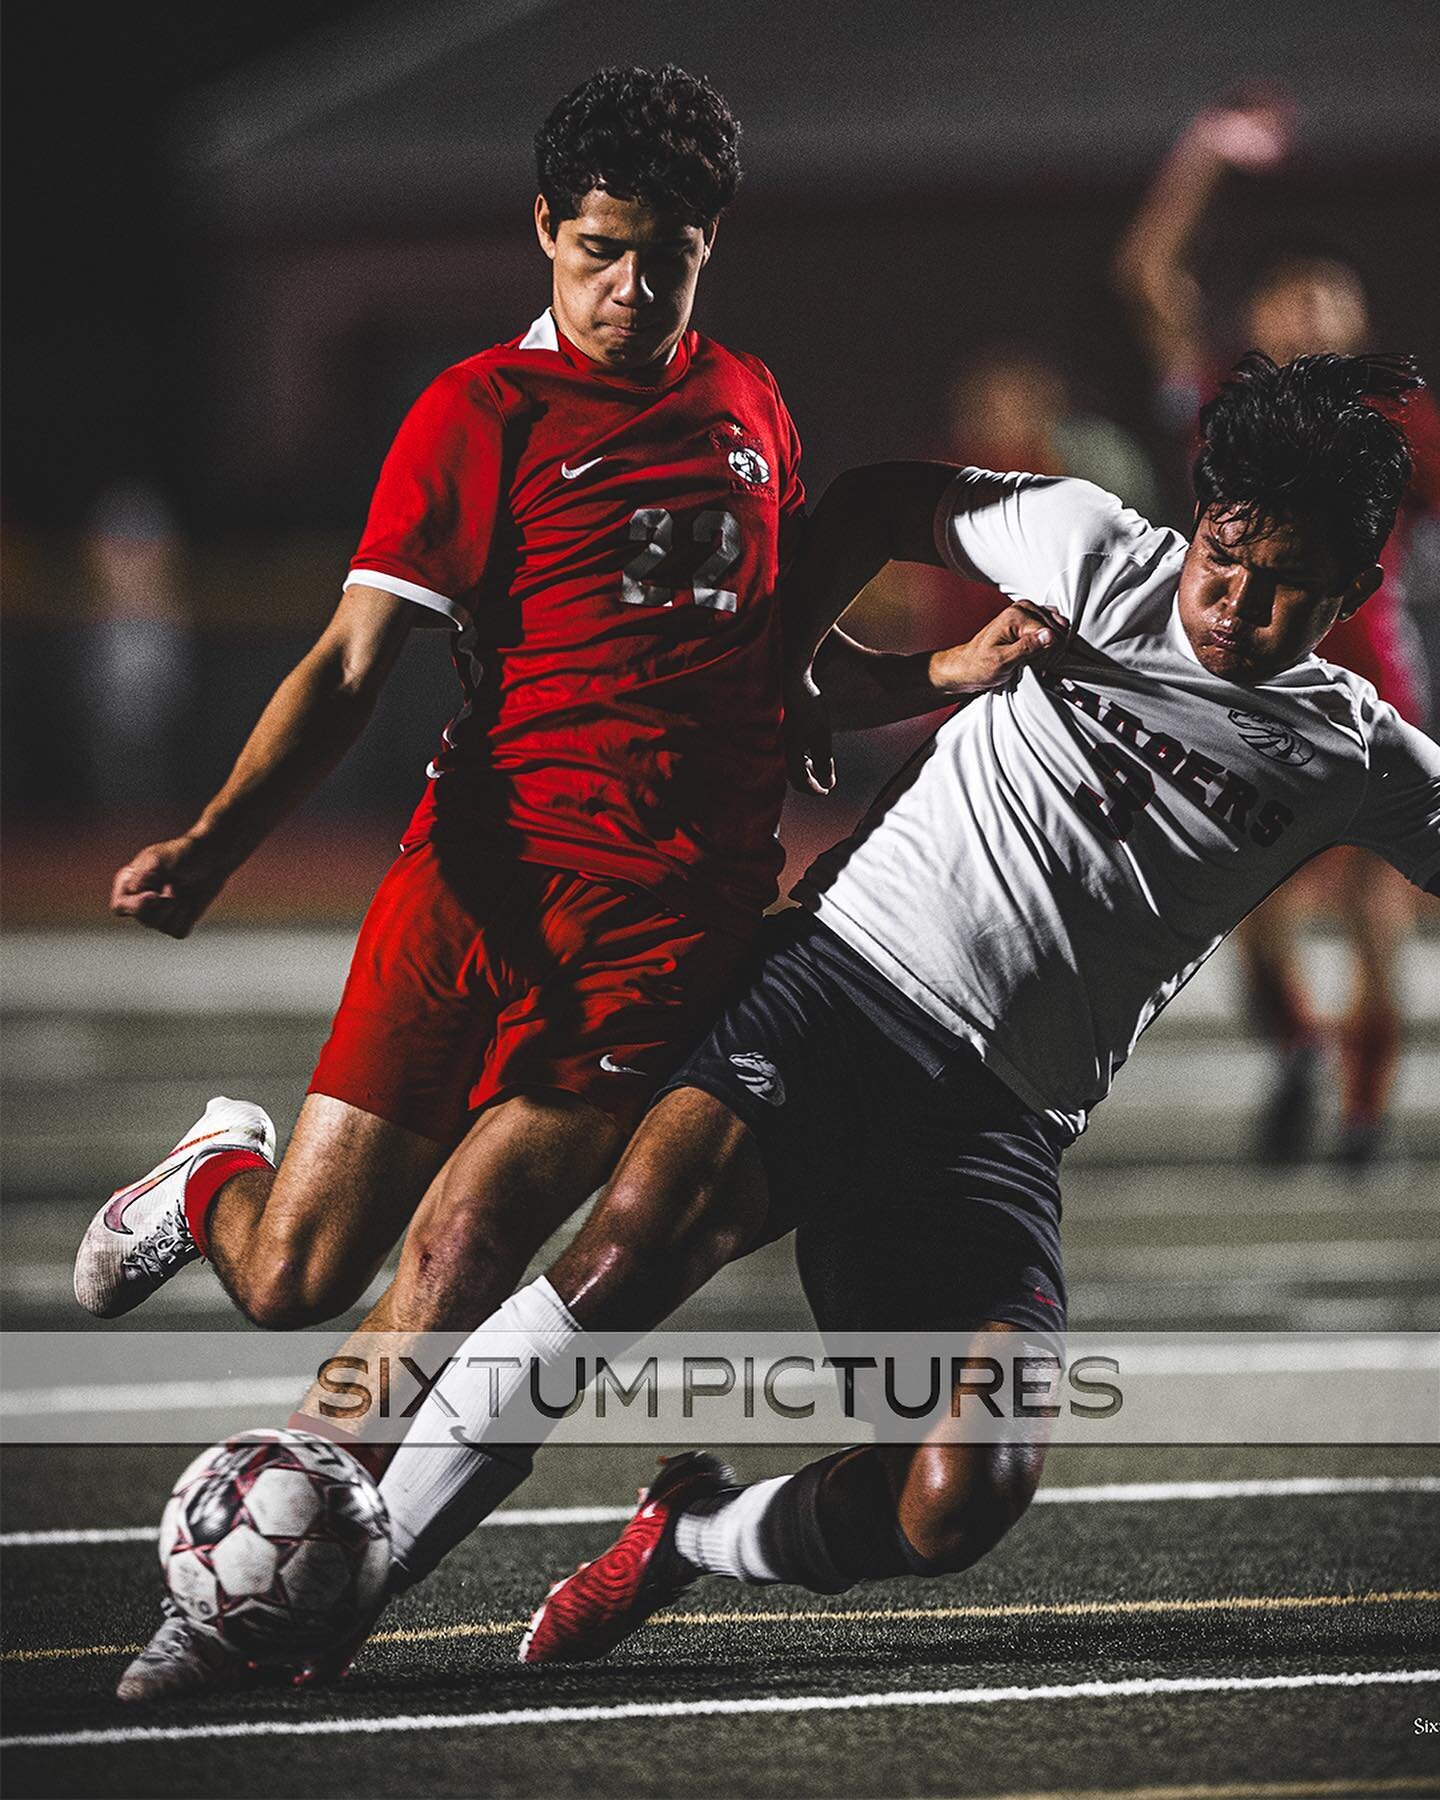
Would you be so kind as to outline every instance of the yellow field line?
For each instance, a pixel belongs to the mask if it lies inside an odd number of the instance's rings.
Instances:
[[[978,1797],[974,1800],[1323,1800],[1330,1796],[1367,1800],[1374,1794],[1434,1793],[1435,1781],[1432,1775],[1382,1777],[1320,1778],[1309,1780],[1131,1787],[1122,1789],[1054,1790],[998,1793]]]
[[[1001,1620],[1217,1612],[1236,1610],[1263,1611],[1440,1601],[1440,1590],[1413,1590],[1359,1594],[1229,1597],[1195,1599],[1026,1603],[929,1608],[841,1609],[805,1612],[765,1611],[660,1614],[650,1623],[691,1625],[722,1623],[860,1622],[927,1620]]]
[[[661,1613],[649,1622],[652,1627],[696,1627],[932,1621],[1017,1621],[1062,1618],[1270,1611],[1410,1604],[1440,1601],[1440,1590],[1403,1590],[1354,1594],[1219,1597],[1196,1599],[1030,1603],[936,1607],[804,1610],[727,1610]],[[407,1644],[503,1636],[523,1631],[528,1619],[478,1621],[446,1626],[391,1629],[375,1633],[367,1642]],[[103,1644],[5,1650],[0,1661],[17,1663],[138,1654],[139,1644]]]

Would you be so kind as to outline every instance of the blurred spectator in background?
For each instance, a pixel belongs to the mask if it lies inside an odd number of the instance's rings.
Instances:
[[[1136,439],[1111,419],[1077,408],[1062,371],[1048,358],[1015,342],[997,340],[960,366],[949,389],[933,453],[941,459],[998,470],[1083,477],[1116,494],[1148,519],[1158,504],[1158,486],[1152,464]],[[917,651],[935,643],[967,639],[1005,609],[1006,599],[994,586],[962,580],[946,569],[892,563],[869,585],[849,616],[851,626],[868,640],[896,651]],[[838,763],[836,793],[818,804],[803,794],[788,797],[785,832],[789,872],[796,877],[817,852],[848,830],[886,782],[935,728],[935,718],[905,721],[849,737]]]
[[[1281,89],[1251,88],[1200,113],[1182,132],[1151,184],[1120,251],[1115,271],[1153,365],[1159,421],[1187,457],[1195,442],[1197,412],[1237,353],[1256,347],[1281,362],[1312,352],[1352,353],[1373,346],[1367,294],[1361,276],[1343,251],[1321,242],[1277,235],[1254,261],[1243,290],[1238,333],[1228,334],[1213,322],[1191,262],[1199,230],[1230,171],[1267,171],[1283,161],[1292,141],[1297,109]],[[1335,1160],[1359,1172],[1373,1163],[1382,1147],[1384,1119],[1401,1049],[1396,962],[1415,912],[1409,887],[1387,866],[1357,849],[1334,851],[1281,889],[1237,932],[1252,1008],[1277,1057],[1274,1085],[1261,1114],[1256,1152],[1264,1162],[1291,1162],[1306,1157],[1313,1145],[1323,1033],[1297,954],[1297,921],[1322,890],[1337,909],[1352,948],[1353,990],[1338,1027],[1341,1123]],[[1428,702],[1424,661],[1406,605],[1401,576],[1417,520],[1440,512],[1440,421],[1428,392],[1396,415],[1410,440],[1416,468],[1405,510],[1384,554],[1385,584],[1355,615],[1326,636],[1319,654],[1363,674],[1408,721],[1423,723]]]
[[[960,370],[953,387],[946,457],[990,469],[1082,477],[1115,494],[1148,520],[1159,503],[1155,475],[1145,451],[1131,434],[1106,417],[1076,408],[1061,370],[1040,355],[1012,344],[998,344],[982,352]]]
[[[1016,343],[999,342],[979,351],[956,372],[934,451],[937,458],[995,470],[1081,476],[1114,493],[1148,519],[1159,502],[1153,465],[1136,439],[1112,420],[1074,406],[1065,377],[1051,360]],[[1002,610],[1006,602],[994,587],[959,580],[948,572],[907,566],[875,580],[860,603],[855,622],[897,650],[918,649],[933,643],[937,630],[946,640],[971,635]],[[866,737],[872,748],[883,732]]]
[[[168,810],[181,803],[186,733],[193,723],[197,688],[193,636],[181,592],[182,546],[173,516],[161,492],[139,481],[115,484],[103,492],[87,520],[82,551],[91,594],[85,646],[77,667],[89,800],[104,813]]]
[[[1155,472],[1143,448],[1132,435],[1110,419],[1075,407],[1065,376],[1052,361],[1017,344],[1000,342],[982,350],[960,368],[952,384],[941,458],[988,469],[1085,478],[1118,496],[1146,519],[1154,518],[1159,498]],[[942,579],[931,590],[936,607],[919,634],[927,645],[937,630],[970,634],[1003,609],[1005,599],[993,587]]]

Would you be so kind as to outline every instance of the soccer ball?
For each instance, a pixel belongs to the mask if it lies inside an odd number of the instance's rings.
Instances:
[[[169,1593],[191,1625],[257,1664],[288,1665],[332,1652],[370,1623],[383,1597],[391,1560],[388,1516],[374,1480],[351,1455],[316,1435],[289,1429],[251,1431],[204,1451],[182,1474],[163,1513],[159,1539],[160,1561]]]

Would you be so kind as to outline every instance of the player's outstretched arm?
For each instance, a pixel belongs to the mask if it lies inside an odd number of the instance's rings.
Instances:
[[[1054,653],[1066,624],[1059,616],[1036,607],[1013,606],[967,644],[907,656],[868,649],[833,626],[856,596],[890,560],[942,565],[934,531],[937,511],[946,494],[968,509],[983,507],[997,497],[1001,484],[978,476],[955,495],[956,466],[938,463],[891,463],[852,469],[837,479],[821,498],[788,584],[786,606],[786,738],[790,777],[795,786],[828,793],[834,778],[830,729],[859,729],[916,717],[1003,682],[1024,662]]]
[[[1117,253],[1114,269],[1115,285],[1132,312],[1159,379],[1193,374],[1205,361],[1202,294],[1188,263],[1197,231],[1228,169],[1266,168],[1281,160],[1289,145],[1294,105],[1283,92],[1257,88],[1205,109],[1189,122],[1160,166]]]
[[[416,610],[411,602],[374,588],[350,586],[320,639],[278,688],[256,724],[224,786],[185,834],[145,848],[115,874],[111,897],[111,911],[180,939],[186,936],[230,876],[288,812],[324,777],[358,736],[408,634]]]
[[[820,694],[814,671],[817,650],[855,598],[890,560],[941,562],[933,537],[933,521],[938,502],[958,472],[952,464],[915,462],[872,465],[849,470],[833,481],[818,503],[788,577],[785,590],[786,694],[786,746],[790,780],[799,788],[826,794],[834,784],[834,770],[830,744],[831,699]],[[842,634],[841,640],[858,658],[871,655]],[[945,703],[943,697],[932,701],[932,708]],[[847,727],[853,722],[848,718],[835,721]]]

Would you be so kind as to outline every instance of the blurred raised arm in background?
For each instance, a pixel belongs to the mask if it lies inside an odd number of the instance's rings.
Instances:
[[[1264,174],[1285,162],[1300,122],[1295,103],[1278,87],[1255,85],[1215,103],[1190,120],[1160,165],[1118,250],[1113,273],[1154,371],[1156,418],[1185,462],[1196,446],[1197,414],[1239,352],[1257,347],[1281,363],[1315,352],[1351,354],[1374,346],[1366,285],[1350,257],[1335,244],[1282,227],[1248,250],[1233,330],[1218,322],[1194,265],[1200,240],[1233,173]],[[1273,1082],[1254,1148],[1261,1161],[1286,1164],[1310,1156],[1315,1144],[1323,1064],[1332,1052],[1338,1061],[1340,1119],[1330,1154],[1345,1167],[1364,1172],[1379,1159],[1401,1046],[1399,955],[1416,913],[1412,890],[1386,865],[1356,849],[1342,849],[1312,864],[1247,919],[1236,935],[1254,1019],[1275,1054]],[[1405,602],[1430,600],[1403,582],[1417,525],[1440,516],[1440,421],[1428,392],[1407,406],[1389,408],[1410,439],[1415,471],[1399,524],[1384,551],[1385,582],[1363,607],[1326,636],[1318,653],[1361,674],[1409,721],[1423,724],[1429,709],[1429,671]],[[1352,978],[1348,1001],[1338,1021],[1322,1020],[1304,974],[1296,937],[1300,919],[1317,904],[1334,913],[1351,946]]]
[[[1120,247],[1115,264],[1116,286],[1133,315],[1156,380],[1163,417],[1193,437],[1195,410],[1215,361],[1207,299],[1192,263],[1199,231],[1229,171],[1271,169],[1282,161],[1293,139],[1295,105],[1281,89],[1256,87],[1204,110],[1186,125],[1159,168]]]

